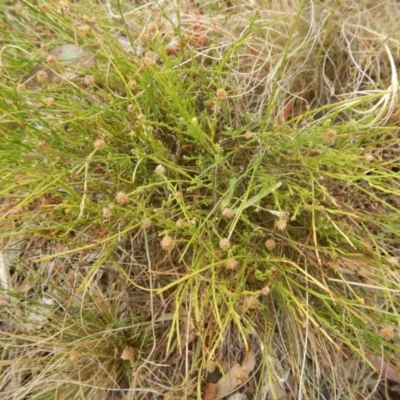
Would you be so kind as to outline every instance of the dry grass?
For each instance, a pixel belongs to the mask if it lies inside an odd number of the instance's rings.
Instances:
[[[23,2],[7,2],[0,19],[0,161],[1,177],[0,232],[1,332],[0,391],[6,399],[206,399],[395,399],[400,395],[399,348],[399,207],[399,70],[400,60],[399,1],[233,1],[95,2]]]

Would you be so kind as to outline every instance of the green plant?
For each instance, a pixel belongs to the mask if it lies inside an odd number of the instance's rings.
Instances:
[[[49,3],[23,1],[3,8],[1,31],[1,195],[2,361],[2,392],[15,399],[80,398],[216,398],[241,389],[255,398],[321,398],[328,391],[332,398],[358,398],[394,389],[379,383],[380,376],[397,383],[398,324],[399,203],[397,101],[400,39],[392,12],[376,16],[376,7],[366,2],[297,2],[291,7],[276,1],[258,1],[251,5],[221,2],[200,5],[159,2],[129,7],[117,1],[99,5],[90,1]],[[395,1],[385,1],[385,8],[399,8]],[[215,391],[210,373],[218,373]],[[377,371],[368,382],[364,374]]]

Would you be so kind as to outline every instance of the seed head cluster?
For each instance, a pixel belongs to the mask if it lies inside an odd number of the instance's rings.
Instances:
[[[141,114],[138,114],[136,118],[138,119],[136,120],[140,123],[142,123],[146,120],[146,116],[143,113],[139,113]]]
[[[104,218],[110,218],[111,216],[111,211],[108,207],[104,207],[102,210],[102,214]]]
[[[70,8],[69,2],[66,0],[61,0],[58,5],[59,11],[62,12],[69,12]]]
[[[55,102],[55,99],[52,97],[48,97],[44,99],[45,104],[49,107],[53,106]]]
[[[73,350],[69,353],[69,357],[70,361],[74,363],[78,361],[80,355],[78,351],[74,350]]]
[[[399,258],[392,256],[388,256],[387,258],[386,256],[386,260],[391,264],[397,266],[400,264],[399,259]]]
[[[261,294],[266,296],[267,295],[270,293],[270,289],[269,285],[267,285],[263,287],[260,292],[261,292]]]
[[[219,247],[223,250],[226,250],[230,248],[231,246],[230,240],[228,238],[225,238],[221,239],[219,243]]]
[[[175,191],[174,197],[177,199],[182,199],[183,197],[183,196],[182,192],[178,191],[176,193]]]
[[[119,192],[118,192],[115,198],[118,204],[123,205],[128,204],[129,202],[129,197],[125,192],[121,191]]]
[[[130,360],[132,359],[134,355],[134,351],[133,347],[129,346],[125,346],[121,354],[121,359],[124,360]]]
[[[380,329],[380,333],[383,339],[384,338],[386,340],[392,340],[396,337],[395,332],[392,326],[386,325]]]
[[[247,381],[249,377],[249,373],[243,368],[241,368],[236,371],[234,377],[236,381],[238,384],[242,384],[246,382]]]
[[[149,67],[155,64],[155,54],[151,51],[147,51],[141,61],[143,67]]]
[[[155,169],[155,173],[158,175],[164,175],[166,172],[166,170],[164,166],[160,165],[158,165]]]
[[[17,16],[20,16],[22,14],[23,10],[23,8],[21,4],[17,3],[15,6],[14,11]]]
[[[39,71],[36,75],[37,80],[40,82],[45,82],[48,78],[48,73],[44,70],[40,70],[42,71]]]
[[[212,373],[214,372],[216,368],[216,364],[215,361],[211,360],[208,360],[205,365],[205,368],[207,372]]]
[[[287,224],[288,220],[287,218],[279,218],[277,222],[276,221],[276,226],[277,230],[282,231],[283,231],[287,228]]]
[[[148,218],[144,219],[141,223],[141,228],[143,229],[147,229],[151,227],[152,225],[152,221]]]
[[[185,220],[181,218],[180,218],[176,221],[176,225],[178,228],[182,228],[185,224]]]
[[[163,237],[160,243],[163,250],[167,251],[171,251],[175,246],[175,242],[173,238],[170,236],[168,235]]]
[[[57,62],[57,57],[54,55],[49,55],[47,58],[47,62],[50,64],[56,64]]]
[[[365,152],[364,158],[366,162],[370,162],[374,160],[374,156],[369,152],[367,152],[366,154]]]
[[[238,261],[233,258],[229,258],[226,262],[226,266],[228,270],[229,269],[232,270],[237,269],[238,265],[239,265]]]
[[[332,129],[328,129],[325,134],[324,139],[323,138],[324,143],[331,143],[335,141],[337,136],[337,134],[336,130]]]
[[[260,303],[259,299],[255,296],[250,296],[246,298],[246,304],[249,309],[257,309],[259,307]]]
[[[95,149],[100,150],[106,147],[106,143],[104,139],[100,138],[95,140],[94,145]]]
[[[43,150],[46,146],[46,142],[45,140],[42,140],[38,141],[36,148],[39,150]]]
[[[138,86],[137,81],[135,79],[131,79],[130,84],[129,86],[132,91],[136,90]]]
[[[231,209],[227,207],[225,207],[222,212],[222,215],[228,218],[232,218],[236,215],[235,214],[232,209]]]
[[[92,86],[95,82],[95,77],[92,75],[86,75],[84,78],[84,84],[88,86]]]
[[[79,31],[85,36],[89,33],[91,29],[90,25],[84,24],[79,27]]]
[[[225,91],[226,90],[221,88],[216,90],[216,95],[218,99],[222,100],[222,101],[226,99],[227,95],[227,92]]]
[[[153,22],[150,22],[147,27],[147,32],[151,35],[153,35],[157,32],[158,28],[157,24]]]
[[[265,243],[264,244],[267,249],[271,251],[272,250],[276,247],[276,242],[272,239],[267,239]]]
[[[245,139],[249,140],[250,139],[253,137],[253,133],[250,131],[246,131],[244,135]]]
[[[149,34],[145,32],[144,32],[139,35],[138,39],[140,43],[145,44],[150,38]]]

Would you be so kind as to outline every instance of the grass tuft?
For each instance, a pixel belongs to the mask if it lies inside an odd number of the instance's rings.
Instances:
[[[1,332],[0,391],[5,399],[235,399],[234,394],[256,399],[390,399],[398,396],[400,259],[399,100],[400,35],[397,18],[400,4],[393,0],[380,2],[330,0],[285,2],[270,0],[203,2],[182,1],[128,2],[110,1],[48,2],[23,0],[6,2],[0,13],[0,194],[0,296]]]

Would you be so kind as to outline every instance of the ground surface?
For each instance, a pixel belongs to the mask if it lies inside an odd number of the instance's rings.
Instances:
[[[206,1],[119,2],[115,1],[24,1],[8,1],[0,7],[0,240],[1,328],[0,393],[6,399],[326,399],[400,399],[399,344],[400,179],[399,129],[400,3],[395,1]]]

